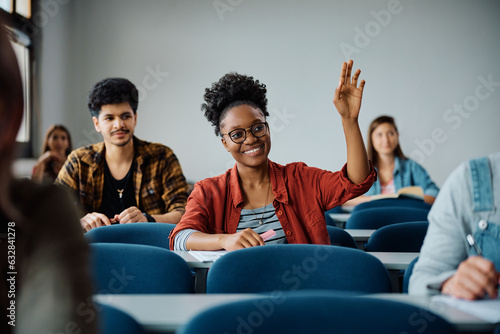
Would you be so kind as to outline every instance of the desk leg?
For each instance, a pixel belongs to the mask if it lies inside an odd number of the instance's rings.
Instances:
[[[388,270],[390,276],[392,288],[392,292],[395,293],[401,293],[402,290],[400,286],[399,280],[399,276],[400,270]]]
[[[208,268],[198,268],[196,269],[195,270],[195,293],[206,293],[206,284],[207,278]]]
[[[364,244],[365,246],[366,241],[356,241],[357,248],[364,251],[365,249]]]

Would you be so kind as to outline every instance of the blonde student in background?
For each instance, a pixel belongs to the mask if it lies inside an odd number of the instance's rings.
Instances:
[[[368,132],[367,143],[367,151],[369,159],[373,164],[377,171],[378,176],[377,180],[369,190],[363,195],[349,201],[344,204],[347,206],[353,206],[379,197],[374,195],[395,194],[403,188],[407,187],[418,186],[422,188],[423,192],[423,200],[429,204],[433,203],[439,191],[439,189],[431,179],[426,170],[416,162],[408,158],[404,155],[399,142],[399,133],[394,118],[390,116],[380,116],[371,122]]]

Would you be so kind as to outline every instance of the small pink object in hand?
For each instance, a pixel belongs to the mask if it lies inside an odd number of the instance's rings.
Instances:
[[[265,232],[260,235],[263,240],[263,241],[267,241],[268,240],[276,235],[276,233],[273,229],[269,230]]]

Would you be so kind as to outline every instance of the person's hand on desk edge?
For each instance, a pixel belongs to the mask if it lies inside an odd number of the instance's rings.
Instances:
[[[468,300],[472,300],[484,298],[486,295],[493,299],[498,297],[498,286],[500,283],[500,273],[496,271],[494,264],[490,261],[480,256],[471,256],[460,264],[455,274],[443,283],[441,291],[444,294],[450,295],[454,297]]]
[[[234,234],[227,234],[221,235],[222,241],[223,249],[230,251],[239,249],[252,247],[262,245],[266,245],[261,237],[261,236],[251,229],[249,228]]]

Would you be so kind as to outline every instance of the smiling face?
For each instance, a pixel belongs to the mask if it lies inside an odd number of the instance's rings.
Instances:
[[[50,135],[47,141],[47,145],[50,151],[55,151],[61,154],[66,155],[66,151],[69,149],[70,145],[69,141],[69,137],[66,131],[59,129],[55,129]]]
[[[249,106],[244,104],[234,107],[227,112],[225,116],[221,121],[220,127],[223,134],[221,141],[226,149],[231,154],[238,164],[238,166],[252,167],[267,166],[267,159],[271,146],[271,141],[269,129],[264,136],[258,138],[253,135],[249,128],[258,123],[265,122],[265,118],[260,109]],[[232,141],[227,134],[236,129],[247,129],[246,140],[239,144]]]
[[[399,135],[395,128],[392,124],[388,123],[382,123],[376,127],[372,133],[371,138],[373,146],[376,152],[380,155],[392,155],[398,145],[399,141]]]
[[[99,114],[99,117],[93,117],[95,129],[102,134],[105,144],[108,145],[124,146],[131,142],[137,121],[137,117],[134,113],[128,102],[121,102],[123,103],[103,105]]]

